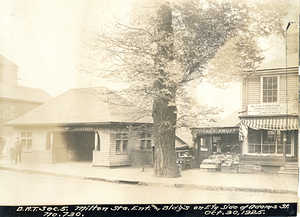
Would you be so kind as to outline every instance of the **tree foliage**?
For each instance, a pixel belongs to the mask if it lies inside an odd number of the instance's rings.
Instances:
[[[139,99],[143,106],[145,101],[150,102],[154,124],[155,147],[161,151],[155,154],[160,158],[155,169],[157,176],[176,177],[178,173],[163,170],[171,165],[176,165],[172,155],[174,151],[174,134],[176,127],[191,124],[197,124],[197,120],[209,120],[211,114],[216,114],[219,110],[201,106],[197,106],[189,96],[188,91],[191,86],[201,83],[204,77],[216,84],[221,86],[233,80],[241,81],[251,75],[243,69],[255,69],[260,62],[264,59],[263,50],[258,47],[258,37],[266,37],[273,33],[278,34],[283,34],[283,23],[282,19],[287,13],[288,3],[284,0],[245,1],[225,0],[185,0],[183,1],[168,1],[156,2],[145,7],[135,6],[135,10],[129,22],[115,22],[94,33],[91,38],[85,66],[85,70],[98,74],[102,77],[127,84],[126,93],[134,93],[135,99]]]
[[[244,73],[244,69],[254,69],[264,60],[263,51],[258,45],[258,37],[265,37],[271,34],[283,34],[283,18],[287,13],[288,4],[285,0],[243,1],[223,1],[209,0],[203,1],[187,0],[185,1],[174,1],[168,3],[172,11],[172,21],[173,33],[165,41],[164,34],[157,31],[158,20],[156,12],[159,7],[159,3],[150,3],[135,7],[136,12],[129,21],[111,23],[101,29],[94,32],[89,40],[89,47],[85,64],[85,70],[97,74],[104,78],[117,82],[126,83],[135,94],[141,94],[150,98],[158,94],[153,89],[153,83],[160,78],[166,86],[175,86],[178,92],[183,93],[188,85],[200,83],[204,77],[213,83],[220,86],[232,81],[241,81],[251,75]],[[158,52],[157,48],[165,44],[172,44],[172,61],[161,59],[165,75],[160,77],[158,71],[160,66],[155,64]],[[186,98],[189,94],[177,94],[177,97],[182,96]],[[161,94],[169,94],[166,88]]]

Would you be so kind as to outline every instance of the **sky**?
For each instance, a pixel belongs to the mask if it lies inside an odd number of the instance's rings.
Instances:
[[[18,76],[20,85],[44,89],[50,94],[55,97],[72,88],[99,86],[104,85],[111,89],[116,89],[116,85],[80,72],[78,69],[83,62],[86,36],[89,31],[98,28],[118,16],[125,16],[131,9],[128,0],[28,0],[24,1],[20,0],[1,0],[0,3],[1,12],[0,17],[0,54],[12,61],[19,67]],[[224,90],[214,88],[204,82],[194,91],[200,103],[215,106],[224,107],[225,111],[222,115],[223,117],[228,115],[240,107],[240,84],[233,84],[232,87]],[[271,44],[271,49],[266,53],[267,61],[282,57],[284,56],[284,41],[279,42],[275,39],[268,41],[263,41],[262,44],[267,47]],[[139,2],[134,0],[130,1]]]

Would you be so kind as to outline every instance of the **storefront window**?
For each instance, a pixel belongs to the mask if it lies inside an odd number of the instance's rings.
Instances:
[[[283,154],[284,134],[284,132],[280,131],[261,130],[257,130],[249,129],[248,138],[248,152],[250,153],[265,154]],[[286,140],[286,154],[292,154],[291,149],[291,133],[287,133]]]
[[[255,130],[249,128],[248,135],[248,146],[249,144],[248,149],[249,153],[260,153],[261,151],[261,131]]]

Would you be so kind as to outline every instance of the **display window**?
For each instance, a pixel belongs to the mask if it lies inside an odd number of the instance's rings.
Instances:
[[[279,154],[279,155],[283,154],[284,135],[283,131],[261,130],[254,130],[249,128],[248,135],[248,153],[259,154]],[[292,155],[292,133],[287,131],[286,136],[286,154],[288,155]]]

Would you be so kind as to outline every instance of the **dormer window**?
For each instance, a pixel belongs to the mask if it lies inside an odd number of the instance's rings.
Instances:
[[[272,76],[268,77],[262,77],[262,103],[277,103],[278,101],[278,76]]]

